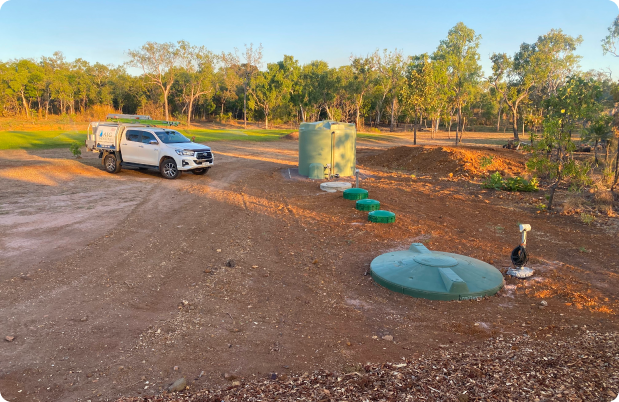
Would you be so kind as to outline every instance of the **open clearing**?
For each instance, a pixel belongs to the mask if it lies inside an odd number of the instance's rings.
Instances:
[[[320,369],[341,372],[360,370],[359,363],[403,362],[430,353],[476,353],[497,339],[523,339],[523,349],[560,356],[562,347],[570,350],[559,368],[567,367],[564,377],[573,376],[572,367],[588,380],[567,384],[562,377],[551,379],[556,388],[548,395],[536,394],[530,400],[609,400],[619,389],[616,354],[603,361],[585,358],[596,353],[586,348],[592,333],[616,333],[619,290],[619,253],[616,248],[619,225],[616,218],[600,217],[591,226],[570,215],[538,213],[535,206],[544,193],[514,194],[482,189],[473,169],[453,167],[430,169],[408,165],[400,150],[381,155],[386,148],[410,144],[410,140],[379,141],[364,137],[358,141],[358,159],[365,177],[363,187],[388,210],[398,214],[394,225],[372,224],[341,195],[319,192],[318,183],[291,175],[297,163],[297,142],[285,140],[255,143],[224,141],[213,144],[216,165],[205,177],[185,173],[176,181],[166,181],[155,172],[124,170],[118,175],[105,174],[95,153],[75,161],[67,149],[0,151],[0,337],[15,337],[11,342],[0,340],[0,391],[9,401],[111,401],[120,397],[156,395],[178,378],[186,377],[190,389],[226,389],[234,376],[246,383],[261,381],[275,372],[281,378]],[[479,301],[434,302],[402,296],[375,285],[366,273],[373,258],[385,252],[407,248],[412,242],[424,242],[430,249],[464,254],[491,263],[501,270],[509,266],[509,253],[519,240],[516,223],[530,223],[529,250],[536,276],[528,281],[509,279],[499,295]],[[521,154],[495,149],[496,161],[504,160],[505,169],[517,169],[523,162]],[[470,400],[489,400],[470,382]],[[439,151],[426,167],[440,159],[446,151]],[[388,165],[397,155],[403,166]],[[465,380],[484,381],[466,373]],[[309,399],[330,398],[325,392]],[[487,360],[501,357],[488,352]],[[428,400],[446,400],[437,394]],[[603,342],[616,342],[612,335]]]

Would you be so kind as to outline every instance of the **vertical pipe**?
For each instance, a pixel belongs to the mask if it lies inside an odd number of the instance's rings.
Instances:
[[[330,175],[329,179],[331,179],[334,174],[334,155],[335,135],[335,131],[332,131],[331,136],[331,162]]]

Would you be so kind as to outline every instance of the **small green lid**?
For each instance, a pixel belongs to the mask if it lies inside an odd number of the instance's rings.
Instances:
[[[344,190],[343,195],[344,199],[353,200],[358,200],[367,199],[368,197],[368,191],[364,189],[358,188],[352,188]]]
[[[389,211],[380,210],[376,210],[369,213],[368,219],[370,222],[383,223],[394,223],[395,221],[396,215],[393,213]]]
[[[356,202],[356,209],[362,211],[375,211],[380,209],[380,202],[376,200],[368,199],[363,199],[365,200],[360,200]]]

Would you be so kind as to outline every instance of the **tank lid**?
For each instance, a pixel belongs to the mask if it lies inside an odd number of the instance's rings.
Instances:
[[[312,130],[320,129],[324,129],[328,130],[334,128],[346,128],[355,126],[353,123],[349,123],[326,120],[327,121],[309,122],[301,123],[299,128],[300,130],[307,129],[314,129]]]
[[[368,191],[364,189],[358,188],[352,188],[344,190],[343,195],[344,199],[353,200],[360,200],[368,198]]]
[[[379,256],[371,262],[371,275],[376,282],[390,290],[415,297],[436,300],[467,300],[496,294],[504,284],[503,274],[494,267],[482,261],[461,255],[428,250],[422,243],[414,243],[408,250],[387,253]]]
[[[381,210],[375,210],[377,211],[373,211],[368,214],[368,219],[370,222],[383,223],[394,223],[396,217],[395,213],[389,211]]]

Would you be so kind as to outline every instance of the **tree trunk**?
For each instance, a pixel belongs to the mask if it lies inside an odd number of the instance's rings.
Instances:
[[[330,110],[328,106],[325,105],[325,110],[327,113],[329,120],[333,120],[333,118]]]
[[[517,107],[512,107],[513,123],[513,127],[514,139],[517,141],[519,141],[519,136],[517,124]]]
[[[417,145],[417,125],[415,124],[413,125],[414,131],[414,145]]]
[[[395,130],[394,123],[395,111],[395,107],[396,99],[395,96],[392,100],[391,117],[391,121],[390,132],[394,132]]]
[[[552,206],[554,199],[555,192],[558,186],[559,182],[559,180],[556,180],[550,188],[550,192],[548,204],[548,208],[547,208],[549,211],[552,210]]]
[[[243,109],[244,125],[245,130],[247,127],[246,110],[246,103],[247,88],[245,83],[244,86],[244,105]]]
[[[165,117],[166,121],[167,121],[171,120],[169,118],[168,99],[168,95],[170,87],[169,85],[167,89],[164,89],[164,105]],[[163,90],[163,85],[162,88]]]
[[[613,183],[610,189],[612,193],[613,192],[619,181],[619,143],[617,147],[617,152],[615,160],[615,164],[614,171],[615,169],[614,179]]]
[[[268,112],[266,108],[265,109],[265,129],[268,130]]]
[[[188,106],[187,121],[187,127],[188,129],[191,125],[191,118],[193,106],[194,97],[192,92]]]
[[[306,114],[305,110],[304,110],[302,105],[300,105],[300,110],[301,114],[302,122],[306,122]]]
[[[462,120],[461,122],[462,117],[461,110],[461,105],[459,105],[458,108],[458,114],[457,116],[458,120],[456,130],[455,142],[456,146],[459,145],[459,132],[461,130],[461,126]]]
[[[498,112],[497,125],[497,133],[500,129],[500,125],[501,115],[503,99],[501,97],[501,100],[499,106]]]
[[[25,108],[26,115],[28,119],[29,117],[29,108],[27,103],[23,92],[20,93],[22,99],[24,110]]]

